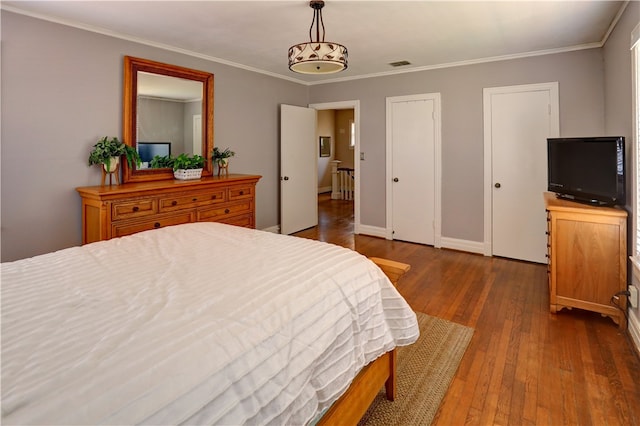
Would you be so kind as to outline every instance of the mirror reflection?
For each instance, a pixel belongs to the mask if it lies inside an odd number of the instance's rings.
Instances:
[[[145,72],[138,72],[137,81],[137,143],[136,147],[141,157],[142,164],[139,169],[156,168],[164,168],[167,157],[186,153],[191,155],[195,153],[202,155],[202,103],[203,83],[196,81]]]
[[[136,148],[143,162],[141,166],[128,167],[125,162],[122,166],[124,182],[131,182],[173,179],[173,171],[168,162],[169,156],[175,158],[181,154],[200,155],[206,159],[202,176],[212,176],[213,166],[210,156],[213,146],[213,97],[214,77],[212,73],[149,60],[125,56],[124,61],[123,128],[123,139],[125,144]]]

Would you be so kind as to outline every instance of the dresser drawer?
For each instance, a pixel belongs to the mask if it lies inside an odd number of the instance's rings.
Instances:
[[[245,214],[243,215],[219,218],[216,222],[232,225],[250,228],[254,228],[253,218],[253,214]]]
[[[157,201],[154,199],[143,199],[139,200],[132,200],[124,202],[112,203],[112,220],[119,220],[147,216],[155,214],[157,211]]]
[[[232,201],[234,200],[249,199],[254,197],[255,186],[239,186],[235,187],[229,187],[229,200]]]
[[[190,212],[186,212],[173,215],[161,216],[157,216],[148,220],[138,221],[128,221],[124,223],[114,224],[112,226],[112,233],[111,238],[119,237],[132,234],[139,232],[156,229],[163,227],[181,224],[189,223],[193,221],[192,217],[194,213]]]
[[[190,181],[177,181],[173,179],[128,183],[115,186],[97,186],[76,188],[82,198],[82,244],[123,236],[167,226],[200,221],[214,222],[218,221],[239,226],[255,228],[255,186],[261,176],[232,174],[224,177],[209,176]]]
[[[190,194],[183,194],[171,197],[161,198],[159,202],[159,212],[165,212],[197,207],[206,205],[222,203],[226,201],[226,189],[219,189],[221,190],[192,193]]]
[[[221,221],[221,218],[228,216],[233,216],[239,214],[252,212],[252,201],[242,202],[243,203],[227,204],[213,208],[204,208],[197,211],[197,221]]]

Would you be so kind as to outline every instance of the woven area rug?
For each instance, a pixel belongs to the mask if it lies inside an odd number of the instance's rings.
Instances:
[[[398,349],[397,370],[397,393],[395,401],[388,401],[385,396],[384,389],[380,392],[360,422],[359,426],[418,425],[430,425],[457,370],[464,353],[474,332],[471,328],[421,313],[416,313],[421,334],[417,342],[412,345]]]

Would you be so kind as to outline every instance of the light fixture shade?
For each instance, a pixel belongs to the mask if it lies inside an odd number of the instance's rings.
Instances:
[[[346,69],[349,66],[347,61],[348,55],[347,48],[340,44],[332,42],[316,42],[318,41],[297,44],[289,48],[289,69],[295,72],[306,74],[327,74],[339,72]]]

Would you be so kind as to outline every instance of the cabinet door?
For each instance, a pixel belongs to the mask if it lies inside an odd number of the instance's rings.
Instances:
[[[605,305],[609,305],[610,298],[620,289],[620,270],[624,266],[620,264],[620,225],[615,222],[611,223],[594,221],[588,217],[578,218],[583,220],[574,220],[559,214],[554,223],[555,255],[556,262],[553,266],[556,271],[556,292],[558,296]]]

